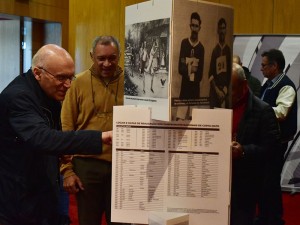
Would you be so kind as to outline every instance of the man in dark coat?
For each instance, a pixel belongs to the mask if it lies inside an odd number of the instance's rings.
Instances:
[[[59,217],[58,212],[59,174],[59,157],[65,154],[99,154],[102,150],[102,143],[111,143],[112,132],[90,131],[76,131],[62,132],[60,120],[61,103],[74,78],[74,62],[66,50],[56,45],[44,45],[35,55],[32,60],[32,67],[27,72],[16,77],[3,91],[0,95],[0,167],[0,225],[57,225]]]
[[[233,115],[233,131],[232,154],[233,158],[232,175],[231,208],[231,225],[252,225],[255,217],[256,204],[259,200],[259,193],[263,186],[263,182],[267,172],[266,168],[267,162],[274,161],[274,157],[280,149],[275,146],[279,146],[280,140],[280,132],[276,117],[272,107],[255,96],[249,88],[246,79],[243,68],[234,62],[232,69],[232,93]]]

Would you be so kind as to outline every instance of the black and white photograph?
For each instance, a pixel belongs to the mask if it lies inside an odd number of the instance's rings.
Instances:
[[[152,118],[159,120],[170,121],[169,98],[170,68],[171,36],[171,26],[172,0],[167,1],[148,1],[134,5],[127,6],[125,12],[125,35],[124,58],[124,105],[142,105],[146,107],[151,107],[152,111]]]
[[[188,1],[190,2],[174,1],[174,13],[172,30],[174,34],[173,38],[172,53],[171,106],[171,112],[172,120],[191,120],[192,110],[195,108],[230,108],[230,104],[231,94],[230,90],[233,32],[233,8],[211,3]]]
[[[170,19],[168,18],[132,24],[126,26],[125,41],[125,50],[124,59],[125,77],[124,94],[130,96],[150,97],[157,98],[168,98],[168,74],[169,70],[168,66],[169,56],[168,52],[169,48],[169,33]]]

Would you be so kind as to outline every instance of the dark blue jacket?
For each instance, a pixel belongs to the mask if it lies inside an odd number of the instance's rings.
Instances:
[[[297,94],[294,102],[285,120],[279,122],[280,126],[281,136],[282,142],[285,143],[293,139],[294,135],[296,134],[297,128]],[[269,104],[273,107],[276,107],[276,100],[282,87],[287,86],[291,86],[295,91],[297,93],[294,83],[290,80],[290,78],[283,73],[279,77],[272,86],[266,89],[266,85],[262,87],[261,94],[265,92],[263,100]]]
[[[50,224],[56,225],[54,221],[58,213],[58,182],[59,176],[58,163],[59,165],[58,156],[65,154],[85,153],[98,154],[102,152],[101,135],[101,131],[77,131],[61,132],[60,115],[61,106],[60,102],[50,99],[43,91],[37,81],[34,77],[31,70],[29,71],[15,78],[3,91],[0,95],[0,188],[0,224],[7,225],[33,225]]]

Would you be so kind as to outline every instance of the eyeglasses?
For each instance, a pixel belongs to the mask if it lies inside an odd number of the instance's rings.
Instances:
[[[42,70],[43,70],[50,75],[55,79],[62,83],[65,83],[67,80],[71,82],[75,80],[76,77],[75,76],[71,76],[70,78],[70,76],[62,75],[55,75],[50,72],[44,68],[42,67],[37,67]]]

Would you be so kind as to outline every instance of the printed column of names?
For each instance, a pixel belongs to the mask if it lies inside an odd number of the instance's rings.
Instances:
[[[187,197],[217,198],[218,186],[218,154],[213,152],[204,152],[199,150],[210,146],[213,141],[215,129],[189,129],[185,130],[169,130],[167,140],[169,152],[168,157],[169,157],[168,170],[168,196]]]
[[[217,198],[218,185],[217,181],[218,171],[218,155],[213,153],[183,152],[173,152],[169,153],[170,161],[168,168],[168,196],[187,197]]]
[[[162,176],[164,172],[165,150],[149,149],[149,145],[152,147],[156,147],[155,140],[161,141],[162,139],[155,129],[147,129],[143,127],[131,126],[118,126],[116,133],[116,166],[115,193],[115,209],[142,210],[154,210],[161,211],[163,207],[163,201],[164,197],[163,188],[163,183],[161,182]],[[132,141],[132,137],[136,137],[135,143]]]

